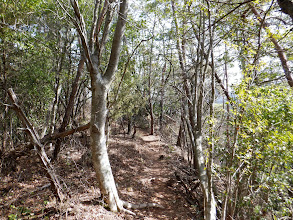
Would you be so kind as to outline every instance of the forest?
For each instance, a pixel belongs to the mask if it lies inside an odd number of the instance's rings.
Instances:
[[[9,219],[191,219],[220,220],[245,219],[293,219],[293,214],[293,37],[293,2],[289,0],[53,0],[0,0],[0,219]]]

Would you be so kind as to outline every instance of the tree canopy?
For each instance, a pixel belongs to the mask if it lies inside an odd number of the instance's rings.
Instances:
[[[293,4],[291,0],[253,0],[243,1],[181,0],[131,1],[127,9],[123,9],[127,1],[42,0],[0,0],[0,87],[1,91],[0,156],[14,149],[19,143],[28,142],[28,137],[18,130],[22,120],[10,111],[9,88],[13,88],[28,118],[32,122],[46,153],[55,160],[64,141],[60,138],[55,142],[54,135],[91,123],[82,130],[90,127],[93,158],[103,153],[93,148],[94,142],[105,144],[105,153],[108,139],[115,132],[110,130],[119,124],[125,134],[135,137],[136,128],[147,129],[150,134],[159,134],[177,145],[192,169],[196,169],[204,200],[201,217],[205,219],[292,219],[293,153],[293,106],[292,99],[293,80],[292,76],[293,56]],[[109,205],[112,210],[121,211],[121,206],[106,187],[101,189],[109,200],[115,199],[117,207]],[[100,141],[92,140],[97,133]],[[93,159],[97,174],[98,165]],[[116,189],[113,179],[112,189]],[[104,182],[100,179],[100,188]],[[52,145],[55,149],[52,156]]]

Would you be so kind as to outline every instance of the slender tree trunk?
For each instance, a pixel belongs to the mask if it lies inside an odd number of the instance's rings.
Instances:
[[[150,122],[150,135],[153,135],[154,133],[154,120],[153,103],[151,91],[151,80],[152,70],[152,66],[153,50],[154,38],[152,38],[151,45],[150,55],[149,66],[148,83],[148,90],[149,104]],[[155,24],[156,26],[156,20],[154,20],[153,28],[152,30],[152,34],[154,34]]]
[[[2,59],[2,63],[3,67],[1,70],[1,75],[3,75],[3,101],[6,102],[7,102],[7,78],[6,61],[6,55],[4,45],[3,45]],[[2,122],[1,122],[3,127],[2,138],[2,147],[1,151],[4,152],[7,146],[7,142],[8,138],[7,133],[8,132],[6,119],[8,114],[8,107],[6,106],[4,106],[4,110],[2,113]],[[2,43],[4,44],[4,42]]]
[[[67,43],[65,41],[61,56],[57,62],[56,72],[55,81],[55,95],[53,103],[51,107],[51,113],[49,129],[48,133],[51,134],[53,134],[56,128],[56,118],[58,109],[58,105],[62,88],[62,86],[60,82],[60,75],[62,71],[65,53],[66,49],[66,45]]]
[[[51,106],[50,121],[49,125],[49,129],[48,133],[51,134],[53,134],[55,130],[56,124],[56,118],[58,106],[59,99],[62,88],[59,81],[59,78],[56,78],[55,89],[55,95],[54,100]]]
[[[166,61],[165,63],[162,71],[161,82],[161,89],[160,106],[160,113],[159,122],[160,130],[162,130],[163,126],[164,111],[164,107],[165,85],[165,79],[166,65]]]
[[[164,107],[165,85],[166,85],[165,78],[166,78],[165,76],[167,65],[166,59],[162,70],[161,83],[161,89],[160,106],[160,110],[159,125],[161,132],[163,127],[164,111]],[[164,58],[166,57],[165,46],[165,39],[163,36],[163,52]],[[164,32],[164,28],[163,26],[163,30]]]
[[[133,127],[133,118],[134,117],[130,116],[126,119],[128,120],[127,129],[127,134],[130,135]]]
[[[227,208],[228,200],[230,195],[231,179],[230,171],[228,170],[226,173],[226,187],[223,205],[222,208],[222,210],[221,219],[224,220],[226,219],[227,212]],[[226,105],[226,115],[227,113],[226,122],[226,149],[229,150],[230,150],[230,140],[229,127],[230,115],[229,117],[230,107],[228,102]],[[226,91],[228,95],[229,94],[228,91],[229,91],[228,82],[228,72],[227,61],[227,57],[225,57],[224,72],[225,70],[225,80],[226,88],[223,90]],[[225,54],[227,54],[227,50],[225,45]],[[225,103],[225,96],[223,98],[223,103]],[[225,104],[224,104],[223,108],[225,108]]]
[[[183,142],[183,129],[184,131],[183,124],[183,118],[181,115],[181,120],[179,129],[177,137],[176,146],[181,147],[179,148],[183,150],[183,144],[182,146]]]
[[[197,116],[196,129],[192,129],[194,130],[195,144],[193,150],[195,155],[194,159],[195,158],[194,162],[199,172],[199,178],[201,182],[201,186],[204,196],[205,200],[204,208],[205,206],[204,214],[205,212],[205,219],[208,220],[215,220],[216,218],[216,205],[211,182],[211,177],[208,172],[209,167],[206,167],[206,162],[204,154],[203,146],[202,125],[202,118],[203,96],[203,85],[201,85],[199,99],[198,98],[197,111]]]
[[[210,128],[209,141],[210,143],[208,147],[207,164],[207,176],[208,188],[207,186],[208,193],[207,204],[208,202],[206,213],[205,215],[207,219],[216,219],[216,201],[214,196],[213,187],[213,172],[212,174],[213,166],[214,142],[214,113],[215,91],[215,73],[214,54],[213,50],[214,38],[214,33],[212,29],[210,11],[210,7],[209,2],[207,2],[208,6],[208,12],[209,30],[210,46],[211,68],[211,87],[210,108],[210,122],[209,124]]]
[[[78,87],[78,85],[79,79],[83,71],[85,60],[84,56],[82,56],[80,61],[78,67],[75,79],[72,85],[72,89],[68,103],[65,110],[65,115],[64,115],[62,123],[59,129],[59,131],[60,133],[65,131],[67,125],[69,124],[70,118],[72,114],[74,106],[74,103]],[[55,148],[53,154],[53,159],[56,159],[60,151],[60,147],[62,142],[61,138],[56,141]]]
[[[172,0],[172,8],[177,38],[176,43],[183,82],[183,88],[185,92],[186,100],[187,105],[184,105],[184,114],[186,125],[190,139],[191,144],[193,148],[194,158],[194,167],[198,170],[201,186],[204,196],[204,218],[207,220],[216,220],[216,204],[212,187],[211,174],[206,170],[210,168],[205,164],[210,162],[206,160],[203,145],[202,124],[204,96],[204,85],[207,69],[209,56],[212,46],[210,43],[209,47],[209,51],[205,54],[205,41],[206,35],[204,26],[206,23],[205,19],[206,19],[205,15],[201,10],[200,15],[200,22],[199,26],[201,33],[199,33],[198,42],[198,46],[200,53],[197,54],[199,62],[199,67],[197,74],[199,75],[200,83],[198,83],[197,75],[194,82],[190,80],[186,69],[185,48],[185,44],[184,33],[181,41],[179,33],[179,28],[175,11],[175,2]],[[187,21],[183,18],[183,30]],[[189,88],[193,85],[193,89]],[[192,90],[193,94],[190,94]],[[212,39],[210,39],[211,43]]]
[[[150,97],[149,102],[150,116],[150,135],[153,135],[154,133],[154,118],[153,107],[153,103]]]

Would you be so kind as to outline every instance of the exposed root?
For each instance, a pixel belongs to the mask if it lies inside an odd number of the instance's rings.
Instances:
[[[123,208],[122,211],[124,211],[124,212],[135,216],[136,214],[133,212],[127,209]]]
[[[125,201],[121,201],[123,202],[123,207],[129,209],[140,209],[153,207],[160,208],[165,208],[161,205],[156,203],[147,203],[137,204],[133,204]]]

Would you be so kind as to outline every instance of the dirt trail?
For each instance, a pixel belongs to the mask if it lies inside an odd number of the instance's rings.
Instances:
[[[149,220],[154,219],[193,219],[194,214],[184,198],[180,194],[174,174],[177,159],[181,157],[174,152],[174,146],[170,146],[163,142],[161,142],[159,136],[149,136],[142,132],[140,132],[135,140],[129,138],[117,137],[113,138],[110,144],[110,159],[112,164],[114,175],[119,186],[121,197],[124,200],[136,203],[156,202],[164,206],[164,209],[154,208],[135,210],[136,217],[125,215],[126,219],[145,219]],[[115,156],[119,154],[119,158]]]
[[[121,199],[137,204],[153,202],[161,204],[165,208],[149,208],[137,210],[132,210],[137,216],[133,216],[125,213],[113,213],[106,210],[103,206],[94,171],[91,164],[89,145],[89,139],[87,135],[78,135],[68,138],[61,151],[58,160],[53,163],[69,198],[64,204],[57,203],[49,187],[49,181],[45,176],[44,170],[36,154],[32,151],[27,151],[24,147],[16,150],[17,155],[13,154],[8,157],[5,166],[5,172],[0,173],[0,219],[5,219],[9,216],[24,219],[46,219],[103,220],[142,219],[149,220],[162,219],[166,220],[171,219],[198,219],[196,211],[187,203],[184,197],[184,190],[175,177],[174,172],[181,163],[179,154],[175,152],[176,148],[161,141],[159,136],[149,136],[138,130],[137,137],[133,139],[120,134],[112,136],[109,141],[109,154],[114,176],[117,184]]]

